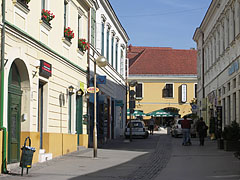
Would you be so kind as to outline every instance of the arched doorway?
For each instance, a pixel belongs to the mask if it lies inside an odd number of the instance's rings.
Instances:
[[[17,67],[15,63],[13,63],[10,70],[8,80],[8,158],[7,160],[9,164],[12,163],[19,162],[20,158],[20,142],[21,122],[21,98],[22,94],[21,85],[21,80],[19,72]]]

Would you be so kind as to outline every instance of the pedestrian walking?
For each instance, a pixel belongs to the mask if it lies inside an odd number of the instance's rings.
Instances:
[[[199,135],[200,146],[204,146],[204,139],[206,135],[208,127],[203,120],[202,116],[201,118],[200,116],[199,123],[198,121],[196,129]]]
[[[154,119],[152,115],[150,120],[149,123],[150,134],[153,135],[154,125]]]
[[[188,118],[184,117],[184,120],[181,121],[181,125],[183,136],[183,140],[182,145],[186,146],[187,145],[191,145],[190,135],[190,131],[191,125],[190,121],[186,119]]]

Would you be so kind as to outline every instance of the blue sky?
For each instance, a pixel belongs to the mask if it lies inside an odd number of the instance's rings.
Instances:
[[[196,28],[199,27],[210,4],[212,0],[109,0],[112,6],[120,21],[127,33],[130,39],[129,44],[136,46],[166,47],[171,47],[175,49],[188,49],[192,47],[196,47],[196,45],[192,38]]]

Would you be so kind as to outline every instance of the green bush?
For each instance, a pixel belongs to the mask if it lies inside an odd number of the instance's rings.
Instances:
[[[240,128],[239,124],[235,121],[234,121],[231,123],[232,124],[225,127],[223,132],[222,135],[224,140],[234,140],[232,141],[236,140],[236,141],[240,139]]]

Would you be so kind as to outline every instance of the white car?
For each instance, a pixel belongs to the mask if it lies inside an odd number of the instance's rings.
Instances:
[[[178,118],[177,120],[176,118],[174,125],[173,125],[171,130],[171,134],[173,137],[177,137],[184,134],[182,134],[181,121],[185,119],[181,118]],[[193,120],[189,118],[186,119],[189,120],[191,124],[191,130],[190,128],[191,137],[196,137],[196,130],[194,126]]]
[[[134,137],[138,136],[139,137],[147,138],[149,135],[149,133],[146,127],[145,126],[144,122],[140,120],[136,119],[137,120],[131,120],[132,126],[132,136]],[[129,138],[130,136],[130,120],[127,124],[126,128],[125,129],[125,138]]]

